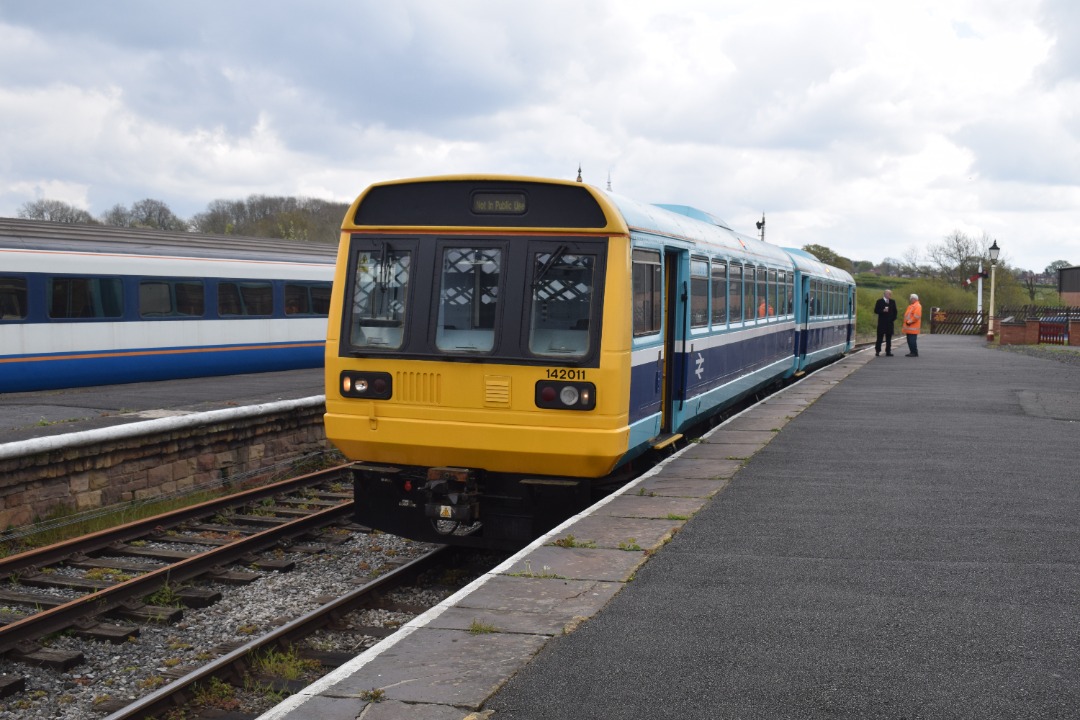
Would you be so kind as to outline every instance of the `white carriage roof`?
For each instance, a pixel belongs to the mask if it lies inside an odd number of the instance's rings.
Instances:
[[[5,218],[0,218],[0,247],[9,248],[81,252],[114,251],[138,255],[146,255],[288,261],[293,262],[334,263],[337,250],[336,244],[226,235],[216,235],[100,225],[88,225]]]

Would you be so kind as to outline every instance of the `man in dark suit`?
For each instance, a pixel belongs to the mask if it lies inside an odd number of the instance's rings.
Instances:
[[[885,342],[886,356],[892,356],[891,343],[894,330],[894,323],[898,315],[897,303],[892,299],[892,293],[890,289],[886,289],[883,297],[878,299],[875,304],[874,313],[878,316],[875,349],[875,354],[880,357],[883,338]]]

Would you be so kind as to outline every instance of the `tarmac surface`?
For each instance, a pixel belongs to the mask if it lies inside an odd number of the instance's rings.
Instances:
[[[500,720],[572,718],[1076,718],[1080,711],[1080,370],[1072,366],[986,348],[980,339],[930,335],[920,339],[920,358],[877,356],[790,422],[597,615],[568,636],[557,638],[485,705]]]
[[[0,443],[28,440],[172,416],[317,396],[325,393],[322,368],[298,370],[66,389],[58,390],[0,394]]]

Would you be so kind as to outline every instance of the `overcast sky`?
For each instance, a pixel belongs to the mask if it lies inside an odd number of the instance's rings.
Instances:
[[[956,231],[997,240],[1011,265],[1039,271],[1055,259],[1080,264],[1080,4],[1072,0],[616,0],[470,1],[466,0],[176,1],[0,0],[0,216],[13,216],[27,200],[60,199],[98,215],[113,206],[153,197],[187,219],[216,199],[243,199],[252,194],[298,195],[350,202],[371,181],[475,170],[573,179],[580,162],[585,181],[642,201],[693,205],[723,218],[750,235],[764,211],[768,241],[785,246],[824,245],[854,260],[905,258]]]

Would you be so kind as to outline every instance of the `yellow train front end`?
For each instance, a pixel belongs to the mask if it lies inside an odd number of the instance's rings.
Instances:
[[[352,461],[359,523],[421,540],[491,547],[516,547],[589,502],[594,479],[609,477],[627,453],[631,330],[630,248],[626,224],[604,195],[583,184],[512,177],[458,176],[374,184],[352,206],[342,228],[326,349],[326,430],[328,438]]]

